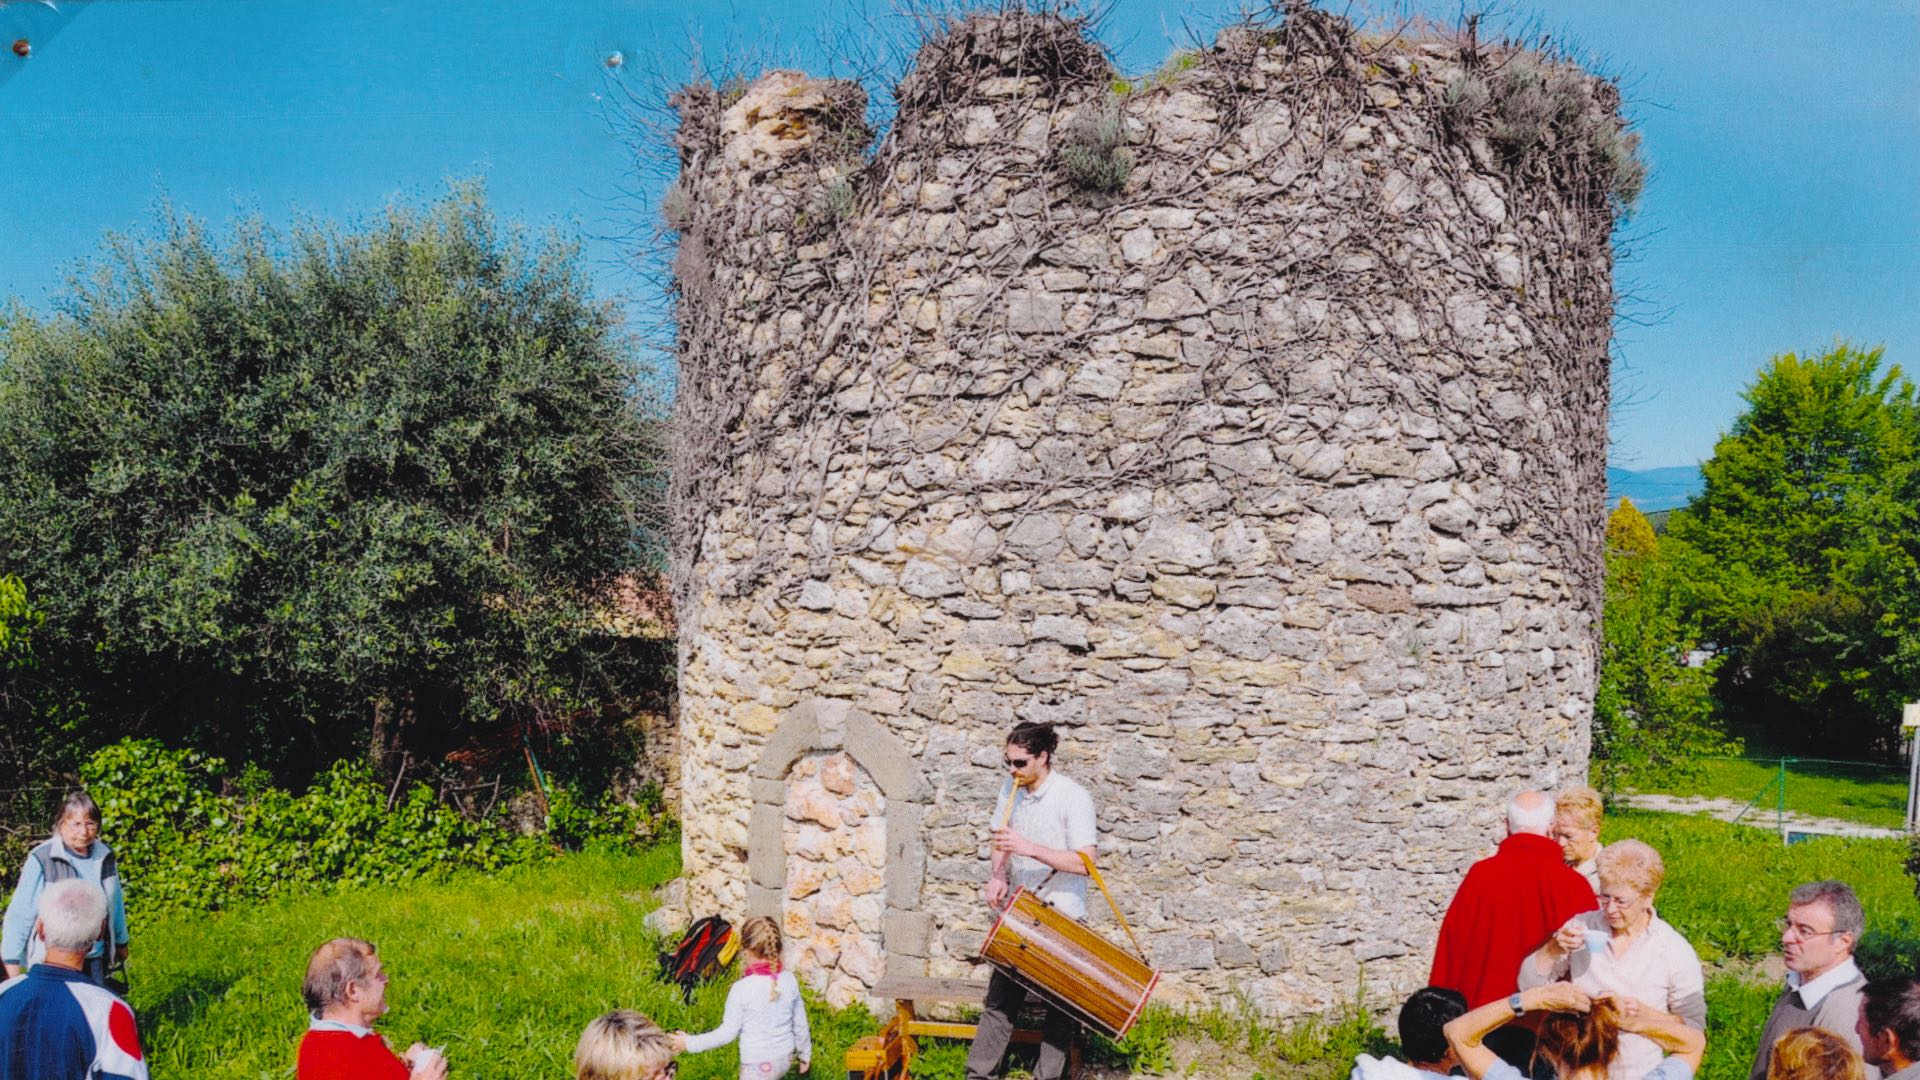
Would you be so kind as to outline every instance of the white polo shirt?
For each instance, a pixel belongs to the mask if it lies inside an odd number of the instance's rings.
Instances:
[[[1097,845],[1097,828],[1093,802],[1086,789],[1055,769],[1035,789],[1019,789],[1009,825],[1016,833],[1046,848],[1075,851]],[[1086,919],[1088,878],[1085,874],[1061,872],[1039,894],[1041,899],[1077,921]],[[1010,885],[1036,890],[1053,870],[1039,861],[1025,856],[1013,856],[1008,863]],[[1004,781],[990,821],[997,824],[1006,812],[1007,801],[1016,790],[1010,777]]]

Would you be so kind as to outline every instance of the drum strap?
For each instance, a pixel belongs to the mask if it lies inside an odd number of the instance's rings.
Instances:
[[[1133,945],[1137,955],[1144,958],[1146,954],[1121,912],[1111,892],[1097,868],[1091,855],[1081,850],[1079,854],[1090,876],[1108,902],[1115,917]]]
[[[1117,921],[1132,943],[1136,954],[1144,960],[1147,955],[1118,906],[1117,902],[1096,866],[1092,856],[1083,851],[1077,851],[1086,869],[1088,875],[1099,888],[1108,903]],[[1048,883],[1061,871],[1054,868],[1033,891],[1036,896],[1042,895]]]

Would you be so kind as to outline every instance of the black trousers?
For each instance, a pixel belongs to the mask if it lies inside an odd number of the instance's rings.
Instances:
[[[1015,1027],[1015,1019],[1027,996],[1026,988],[995,968],[990,977],[983,1010],[966,1064],[966,1080],[991,1080],[998,1073]],[[1059,1080],[1064,1074],[1072,1044],[1079,1025],[1071,1016],[1049,1005],[1042,1031],[1043,1037],[1033,1080]]]

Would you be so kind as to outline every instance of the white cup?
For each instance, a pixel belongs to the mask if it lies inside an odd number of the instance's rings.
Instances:
[[[1584,933],[1587,951],[1595,956],[1604,955],[1608,950],[1611,936],[1606,930],[1588,929]]]

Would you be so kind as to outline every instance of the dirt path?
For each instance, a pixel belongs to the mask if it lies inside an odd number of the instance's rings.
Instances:
[[[1746,807],[1745,803],[1733,799],[1677,796],[1664,794],[1625,794],[1618,801],[1634,808],[1674,813],[1703,814],[1729,823]],[[1812,817],[1789,812],[1784,819],[1785,830],[1794,833],[1879,838],[1901,838],[1904,834],[1901,830],[1866,825],[1851,821]],[[1778,831],[1782,823],[1772,807],[1755,806],[1740,817],[1740,824]]]

